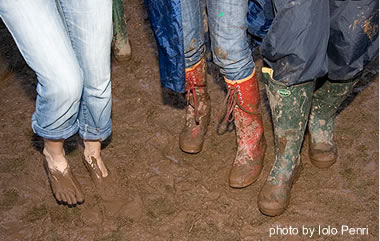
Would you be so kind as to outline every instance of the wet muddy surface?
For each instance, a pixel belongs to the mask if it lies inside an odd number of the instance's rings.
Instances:
[[[282,216],[272,218],[262,215],[257,208],[257,195],[267,176],[274,159],[273,137],[268,102],[260,80],[261,107],[267,144],[263,173],[256,183],[244,189],[233,189],[228,186],[228,176],[236,150],[235,133],[231,132],[222,136],[216,135],[216,123],[225,93],[223,89],[224,84],[215,66],[209,64],[209,88],[212,104],[212,117],[202,153],[194,155],[181,152],[178,146],[178,136],[184,124],[184,98],[162,90],[160,86],[156,44],[142,1],[130,0],[127,9],[129,33],[133,50],[133,58],[129,63],[112,65],[113,109],[113,138],[105,143],[103,158],[117,181],[115,196],[105,200],[96,191],[88,172],[82,162],[83,147],[79,138],[75,135],[66,142],[66,153],[74,174],[81,184],[85,197],[85,203],[71,208],[58,204],[53,197],[43,165],[42,140],[33,134],[31,127],[31,117],[35,107],[36,79],[33,71],[25,65],[8,31],[0,23],[0,53],[17,71],[12,77],[0,83],[0,240],[47,240],[52,241],[75,240],[147,240],[195,240],[199,241],[214,240],[220,241],[251,240],[378,240],[378,98],[378,61],[368,68],[353,93],[344,103],[337,118],[335,135],[339,154],[337,163],[324,171],[311,165],[307,155],[308,141],[304,142],[302,153],[303,170],[292,191],[290,206]],[[302,226],[316,229],[311,238],[302,235]],[[355,229],[356,235],[341,232],[344,227],[367,228],[368,231]],[[324,232],[318,233],[318,226]],[[334,227],[339,232],[334,235]]]

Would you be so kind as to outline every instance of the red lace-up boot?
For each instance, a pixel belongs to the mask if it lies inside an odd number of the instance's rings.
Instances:
[[[186,97],[187,101],[185,126],[180,133],[179,144],[182,151],[189,153],[196,153],[200,152],[203,146],[204,139],[210,119],[211,111],[211,105],[210,98],[207,92],[206,68],[206,64],[204,58],[192,67],[186,69]]]
[[[229,180],[230,186],[236,188],[242,188],[251,184],[257,180],[262,169],[266,144],[263,132],[264,131],[262,119],[260,111],[260,100],[258,84],[254,70],[251,76],[241,80],[235,81],[225,80],[228,88],[228,91],[225,102],[227,111],[224,117],[224,123],[227,120],[231,122],[234,119],[236,129],[237,143],[237,153],[231,169]]]

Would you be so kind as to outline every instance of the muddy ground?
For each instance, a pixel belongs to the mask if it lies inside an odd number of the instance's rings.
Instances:
[[[268,105],[262,83],[260,82],[262,101],[261,109],[264,114],[265,134],[268,143],[263,174],[256,183],[244,189],[233,189],[228,186],[228,175],[236,148],[234,132],[218,137],[215,130],[215,121],[224,94],[220,77],[216,68],[210,64],[209,79],[213,110],[213,120],[209,128],[203,151],[196,155],[185,154],[178,149],[178,135],[184,123],[183,99],[163,91],[160,87],[156,45],[142,0],[130,0],[127,9],[129,32],[133,47],[133,60],[126,64],[112,66],[113,93],[113,135],[103,151],[106,161],[112,172],[119,180],[121,203],[116,209],[100,199],[81,160],[82,147],[79,138],[75,136],[66,142],[67,156],[86,196],[85,203],[73,208],[57,204],[51,193],[42,162],[42,140],[34,135],[30,126],[34,107],[36,79],[33,71],[25,65],[9,33],[1,22],[0,31],[1,54],[17,70],[13,76],[0,84],[0,240],[98,240],[147,240],[195,240],[199,241],[272,240],[378,240],[378,98],[378,60],[367,70],[351,96],[344,104],[336,122],[336,139],[339,150],[338,162],[326,171],[313,167],[307,157],[307,140],[302,150],[303,170],[299,179],[293,188],[290,206],[283,215],[273,218],[262,215],[256,207],[257,196],[274,159],[273,137]],[[318,229],[318,225],[338,229],[338,235],[315,233],[310,239],[302,235],[302,226]],[[368,235],[352,235],[340,233],[342,225],[357,228],[368,228]],[[270,230],[279,226],[287,228],[292,227],[294,235],[277,233],[270,238]],[[295,236],[296,228],[300,233]]]

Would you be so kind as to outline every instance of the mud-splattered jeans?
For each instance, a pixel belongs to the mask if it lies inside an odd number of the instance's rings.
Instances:
[[[228,0],[224,1],[216,0],[206,0],[208,19],[208,29],[210,33],[211,47],[214,62],[221,68],[221,72],[228,80],[238,80],[243,79],[251,75],[254,68],[254,64],[251,52],[247,40],[247,30],[248,24],[247,20],[248,4],[248,0]],[[184,37],[185,61],[186,68],[190,67],[197,63],[204,55],[204,26],[202,14],[201,0],[181,0],[182,20],[183,33]]]
[[[38,79],[36,109],[32,118],[32,127],[35,133],[45,138],[52,139],[65,139],[78,132],[83,139],[90,140],[105,140],[111,133],[112,128],[111,117],[110,49],[112,38],[112,0],[13,0],[0,0],[0,16],[13,36],[20,51],[28,64],[36,73]]]

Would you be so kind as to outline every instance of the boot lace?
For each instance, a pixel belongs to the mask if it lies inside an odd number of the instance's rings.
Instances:
[[[233,130],[233,125],[234,117],[233,112],[236,105],[242,110],[247,113],[250,114],[257,114],[256,112],[247,110],[247,109],[243,107],[244,101],[241,94],[239,85],[235,86],[237,87],[228,86],[228,91],[226,96],[223,102],[222,109],[217,126],[217,130],[216,130],[218,135],[222,135],[229,131],[229,132]]]
[[[190,103],[191,96],[192,94],[194,112],[194,116],[196,124],[199,125],[199,121],[200,117],[199,112],[198,106],[199,107],[197,99],[196,88],[196,87],[201,88],[201,87],[205,87],[207,85],[202,85],[196,84],[196,80],[194,75],[192,75],[189,82],[189,86],[187,88],[186,99],[189,105]]]

